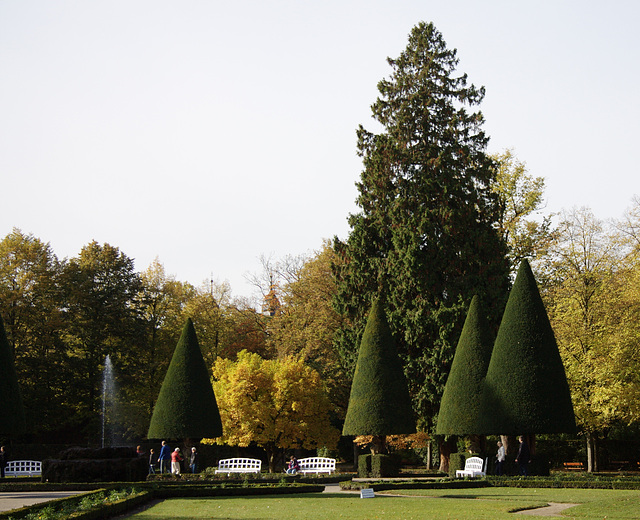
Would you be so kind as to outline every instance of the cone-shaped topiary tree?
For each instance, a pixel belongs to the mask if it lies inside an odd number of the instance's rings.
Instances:
[[[192,321],[188,319],[184,327],[168,369],[155,405],[148,432],[148,438],[159,439],[189,439],[214,438],[222,435],[222,423],[209,374],[206,368]]]
[[[509,435],[551,433],[572,433],[576,431],[575,418],[565,372],[552,329],[528,261],[524,259],[521,263],[502,318],[483,387],[481,433]]]
[[[347,412],[343,428],[343,435],[372,435],[380,440],[387,435],[415,433],[415,422],[409,393],[402,366],[382,303],[377,298],[373,303],[361,341],[350,396]],[[377,448],[384,449],[384,441]]]
[[[474,296],[471,302],[464,325],[456,348],[454,357],[440,405],[436,433],[440,435],[474,435],[478,433],[480,414],[482,384],[488,368],[493,347],[493,339],[488,322],[482,311],[479,296]]]
[[[3,321],[0,315],[0,433],[10,435],[18,435],[25,432],[25,416],[22,398],[16,373],[12,351],[6,335]]]

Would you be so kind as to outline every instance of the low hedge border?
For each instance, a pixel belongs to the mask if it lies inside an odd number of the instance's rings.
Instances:
[[[113,511],[116,515],[121,511],[122,506],[118,507],[117,505],[122,502],[125,508],[137,506],[138,500],[143,502],[151,499],[151,494],[147,491],[139,493],[118,501],[107,504],[103,504],[99,507],[87,511],[78,510],[82,502],[99,496],[103,498],[105,493],[109,491],[109,489],[104,488],[68,497],[61,498],[16,509],[0,513],[0,520],[18,520],[29,516],[38,515],[36,516],[44,515],[44,510],[50,509],[54,511],[66,510],[70,511],[67,517],[73,516],[74,518],[95,518],[96,510]]]
[[[128,486],[113,486],[33,505],[0,513],[0,520],[20,520],[28,517],[49,518],[45,513],[45,509],[54,511],[50,518],[62,519],[71,518],[75,520],[101,520],[123,514],[133,509],[137,508],[154,499],[186,497],[256,496],[278,494],[316,493],[324,491],[324,485],[293,484],[289,485],[260,484],[256,485],[230,484],[224,484],[214,487],[210,485],[196,485],[170,486],[136,483],[134,489],[130,490],[135,494],[114,502],[104,503],[87,510],[78,510],[82,502],[95,496],[102,496],[110,491]],[[69,510],[68,514],[62,516],[56,513],[61,510]]]
[[[177,484],[186,483],[216,485],[221,483],[234,482],[267,483],[276,483],[291,482],[315,484],[326,484],[337,483],[346,478],[356,477],[356,473],[324,474],[300,474],[292,475],[281,473],[237,473],[213,475],[204,473],[196,474],[185,473],[178,476],[171,474],[153,474],[148,476],[147,482],[151,482],[167,484]]]
[[[530,477],[492,477],[485,478],[489,485],[496,487],[549,488],[595,489],[639,490],[640,490],[640,477],[635,476],[625,477],[613,477],[591,476],[578,477],[574,476]]]
[[[485,479],[461,480],[441,479],[443,480],[415,481],[390,482],[386,481],[375,482],[356,482],[350,481],[340,482],[341,489],[346,490],[359,490],[367,488],[372,488],[376,491],[392,490],[399,489],[460,489],[489,487],[490,485]]]
[[[342,490],[360,490],[366,488],[372,488],[376,491],[403,489],[461,489],[487,487],[553,488],[640,490],[640,477],[636,476],[627,477],[623,476],[613,477],[592,476],[578,477],[570,476],[552,477],[498,477],[492,476],[475,479],[455,479],[445,478],[440,480],[418,481],[411,480],[396,482],[383,481],[361,482],[345,481],[339,483]]]

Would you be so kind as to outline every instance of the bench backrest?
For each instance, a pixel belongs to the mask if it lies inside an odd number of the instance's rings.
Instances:
[[[262,462],[260,459],[244,458],[233,458],[229,459],[223,459],[219,461],[218,465],[218,469],[251,469],[260,471]]]
[[[484,467],[484,462],[482,458],[476,457],[471,457],[466,459],[465,466],[465,471],[470,470],[478,471],[482,472],[484,470],[483,465]]]
[[[35,473],[41,473],[41,461],[25,460],[14,460],[6,463],[5,471],[11,473],[22,473],[26,474]]]
[[[298,461],[301,469],[304,470],[305,469],[318,468],[335,470],[336,460],[331,458],[319,457],[311,457],[309,458],[305,458]]]

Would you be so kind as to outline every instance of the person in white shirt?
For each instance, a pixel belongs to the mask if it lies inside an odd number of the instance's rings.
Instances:
[[[503,475],[504,463],[506,459],[506,454],[505,449],[501,441],[497,442],[498,449],[496,457],[496,475]]]

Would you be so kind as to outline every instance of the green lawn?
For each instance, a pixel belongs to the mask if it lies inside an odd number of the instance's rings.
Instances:
[[[391,520],[494,519],[531,519],[532,517],[511,513],[518,510],[542,506],[550,502],[579,503],[583,505],[566,510],[562,517],[541,517],[537,518],[594,519],[640,519],[640,491],[491,488],[466,490],[410,490],[395,492],[413,496],[407,497],[383,496],[379,494],[373,499],[362,499],[356,494],[310,494],[285,496],[216,498],[204,499],[173,499],[162,502],[143,512],[130,516],[132,520],[186,519],[273,520],[301,519],[306,520],[336,520],[341,519],[360,520],[387,519]]]

